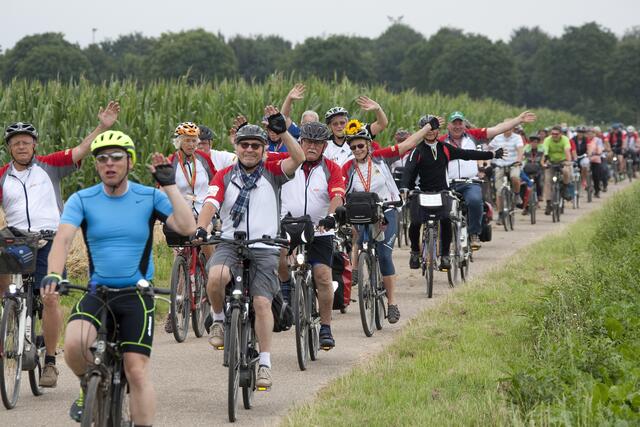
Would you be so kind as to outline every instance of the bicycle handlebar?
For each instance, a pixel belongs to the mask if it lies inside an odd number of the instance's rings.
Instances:
[[[151,285],[148,281],[141,279],[136,285],[135,287],[117,288],[113,288],[103,285],[93,285],[85,286],[72,284],[67,280],[60,281],[58,285],[58,292],[62,295],[68,295],[70,290],[76,290],[89,293],[103,292],[116,294],[122,294],[133,293],[137,291],[144,295],[148,295],[153,296],[157,294],[160,295],[170,295],[171,291],[167,289],[163,289],[151,286]]]
[[[213,234],[215,235],[211,235],[205,243],[217,244],[220,243],[228,243],[232,244],[236,246],[244,246],[246,247],[252,244],[261,243],[273,246],[283,247],[284,248],[289,246],[289,242],[287,239],[279,238],[272,238],[269,236],[263,236],[262,238],[245,240],[240,240],[223,238],[218,235]]]
[[[452,179],[451,182],[453,184],[471,184],[473,183],[478,184],[482,184],[486,181],[476,178],[455,178],[457,179]]]

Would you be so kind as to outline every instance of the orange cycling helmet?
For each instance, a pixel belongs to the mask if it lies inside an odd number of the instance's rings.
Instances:
[[[198,137],[200,133],[200,129],[195,123],[191,122],[184,122],[179,124],[176,128],[174,132],[174,137],[178,137],[182,135],[193,136]]]

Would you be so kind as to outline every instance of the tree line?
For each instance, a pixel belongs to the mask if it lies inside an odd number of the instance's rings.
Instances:
[[[491,97],[513,104],[566,110],[597,121],[621,121],[627,123],[640,123],[640,26],[629,30],[620,39],[609,30],[593,22],[578,26],[568,26],[560,37],[552,37],[537,27],[516,29],[508,42],[494,42],[482,35],[466,33],[458,28],[443,28],[429,38],[402,23],[393,23],[377,38],[338,35],[308,38],[297,46],[279,36],[233,37],[227,40],[223,36],[200,29],[164,34],[156,38],[134,33],[81,48],[67,41],[62,33],[46,33],[26,36],[0,55],[0,76],[5,83],[15,78],[45,81],[53,79],[74,80],[82,76],[96,82],[118,79],[134,79],[140,83],[179,78],[186,82],[216,81],[241,78],[251,82],[264,82],[269,75],[278,72],[293,74],[302,79],[311,75],[330,81],[343,78],[366,85],[382,84],[392,91],[414,90],[419,93],[439,92],[450,95],[466,93],[475,98]]]

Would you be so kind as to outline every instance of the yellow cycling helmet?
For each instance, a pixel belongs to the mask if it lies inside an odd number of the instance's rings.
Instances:
[[[200,129],[195,123],[191,122],[184,122],[179,124],[176,128],[174,133],[174,137],[176,138],[181,135],[194,136],[198,137],[200,134]]]
[[[112,130],[101,133],[97,136],[91,144],[91,151],[94,156],[103,149],[108,148],[120,148],[125,150],[131,157],[134,166],[137,160],[134,143],[129,136],[120,131],[110,131]]]

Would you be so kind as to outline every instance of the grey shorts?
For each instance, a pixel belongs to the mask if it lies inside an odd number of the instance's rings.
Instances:
[[[254,256],[250,269],[250,287],[249,291],[251,296],[261,296],[271,300],[280,288],[278,279],[277,270],[279,259],[279,250],[260,248],[253,248],[252,252]],[[230,244],[221,243],[217,245],[214,253],[209,260],[206,267],[208,272],[211,267],[218,265],[223,265],[229,268],[233,277],[242,274],[242,268],[238,263],[237,248]]]

